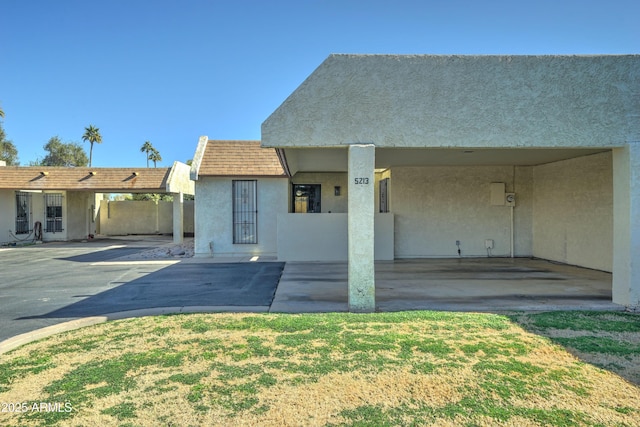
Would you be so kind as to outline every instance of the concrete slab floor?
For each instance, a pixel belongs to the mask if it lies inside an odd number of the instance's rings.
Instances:
[[[492,312],[496,311],[545,310],[623,310],[622,306],[610,302],[612,277],[610,273],[550,262],[545,260],[522,258],[460,258],[456,259],[417,259],[376,262],[376,311],[394,311],[428,309],[435,310]],[[348,312],[347,295],[347,264],[336,262],[287,262],[271,307],[270,312]]]

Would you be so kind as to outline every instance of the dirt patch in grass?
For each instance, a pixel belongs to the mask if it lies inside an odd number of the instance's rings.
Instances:
[[[626,345],[636,345],[640,333],[635,331],[639,317],[608,314],[604,318],[577,313],[559,315],[558,328],[553,328],[553,316],[472,314],[425,312],[361,315],[339,314],[295,315],[251,314],[198,314],[121,320],[74,331],[21,347],[0,357],[0,402],[70,402],[72,412],[0,413],[0,425],[86,425],[187,426],[210,425],[466,425],[635,425],[640,417],[640,389],[617,373],[629,376],[633,369],[595,366],[570,347],[564,347],[556,340],[588,337],[605,340],[602,347],[586,342],[587,349],[600,349],[599,361],[637,362],[637,355],[624,355]]]

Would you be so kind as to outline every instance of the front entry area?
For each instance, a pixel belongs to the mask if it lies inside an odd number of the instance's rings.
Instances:
[[[612,303],[612,277],[611,273],[531,258],[460,258],[456,259],[413,259],[375,262],[375,311],[434,310],[488,312],[531,310],[622,310],[622,306]],[[271,312],[348,312],[347,262],[287,262],[271,307]]]

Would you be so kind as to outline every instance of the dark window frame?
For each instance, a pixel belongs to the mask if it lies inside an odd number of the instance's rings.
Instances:
[[[15,226],[16,234],[30,234],[31,230],[32,198],[31,193],[19,191],[15,193],[16,195],[16,205]]]
[[[63,216],[63,197],[62,193],[44,193],[45,204],[45,232],[51,233],[62,232],[63,230],[62,224]]]
[[[322,184],[312,184],[292,183],[291,212],[296,213],[322,213]],[[307,208],[306,212],[298,212],[297,203],[299,198],[303,198],[307,199]]]

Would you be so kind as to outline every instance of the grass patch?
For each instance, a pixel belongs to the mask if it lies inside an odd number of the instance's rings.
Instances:
[[[0,401],[33,401],[70,402],[73,411],[1,414],[0,425],[231,425],[235,424],[280,425],[290,423],[325,426],[466,425],[540,425],[563,426],[600,425],[634,425],[640,412],[640,394],[636,378],[640,340],[637,316],[623,313],[547,313],[503,315],[422,311],[363,315],[339,314],[281,315],[269,314],[189,314],[108,322],[30,344],[4,355],[0,368]],[[582,355],[598,355],[601,364],[587,359]],[[591,365],[606,366],[614,373]]]

